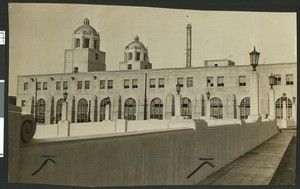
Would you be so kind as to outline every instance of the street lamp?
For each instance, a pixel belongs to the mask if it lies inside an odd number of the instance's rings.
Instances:
[[[178,94],[179,94],[181,90],[181,86],[178,81],[176,85],[176,90]]]
[[[207,96],[208,101],[210,98],[210,92],[208,91],[206,94]]]
[[[270,77],[269,75],[269,83],[271,87],[271,89],[272,89],[275,82],[275,77],[272,73]]]
[[[292,97],[293,103],[297,102],[296,101],[296,97]]]
[[[63,98],[65,102],[68,97],[68,93],[66,91],[63,93]]]
[[[105,105],[109,105],[110,101],[110,97],[109,96],[105,98]]]
[[[254,45],[254,49],[250,54],[249,52],[250,56],[250,65],[251,65],[253,69],[252,71],[256,71],[256,68],[258,64],[259,58],[260,53],[255,50],[255,46]]]

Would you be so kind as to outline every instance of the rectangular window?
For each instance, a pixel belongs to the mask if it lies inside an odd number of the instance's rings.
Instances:
[[[193,87],[193,77],[187,77],[187,87]]]
[[[100,89],[105,89],[105,80],[100,80]]]
[[[128,64],[128,70],[131,70],[132,68],[132,64]]]
[[[281,74],[274,74],[275,80],[274,81],[274,85],[281,85]]]
[[[158,83],[159,81],[158,85],[159,83],[159,88],[164,88],[164,78],[159,78],[159,79]]]
[[[138,88],[138,80],[137,79],[133,79],[132,82],[132,88]]]
[[[99,58],[98,54],[95,54],[95,60],[98,60]]]
[[[223,87],[224,85],[224,76],[218,76],[217,79],[217,86],[219,87]]]
[[[294,81],[293,77],[293,74],[286,74],[286,85],[293,85],[293,79]]]
[[[43,90],[47,90],[47,82],[43,82]]]
[[[151,78],[150,81],[150,88],[155,88],[155,78]]]
[[[214,85],[213,80],[213,76],[208,76],[207,79],[207,87],[213,87]]]
[[[78,67],[74,67],[74,73],[78,73]]]
[[[24,84],[24,91],[28,90],[28,83],[26,81]]]
[[[26,106],[26,101],[24,100],[21,101],[21,105],[22,107]]]
[[[85,81],[85,89],[90,89],[90,81]]]
[[[177,77],[177,84],[178,82],[181,86],[182,88],[183,86],[183,77],[179,77],[178,79]]]
[[[61,82],[59,81],[57,82],[56,83],[56,90],[61,90]]]
[[[37,90],[41,90],[41,82],[37,82],[37,88],[36,86]]]
[[[244,75],[240,75],[239,78],[239,86],[246,86],[246,76]]]
[[[108,89],[113,89],[113,80],[108,80]]]
[[[63,84],[63,89],[66,90],[68,89],[68,81],[64,81]]]
[[[129,87],[129,79],[124,79],[124,89],[130,88]]]
[[[82,81],[78,81],[77,84],[77,90],[82,89]]]

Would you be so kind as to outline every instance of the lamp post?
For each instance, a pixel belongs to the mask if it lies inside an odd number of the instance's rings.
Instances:
[[[67,104],[68,106],[68,102],[66,101],[68,97],[68,93],[65,91],[63,94],[62,110],[62,119],[60,120],[65,121],[67,121],[67,117],[68,109]]]
[[[294,126],[296,126],[297,119],[296,108],[296,97],[294,97],[296,96],[292,97],[293,104],[292,105],[292,117],[294,121]]]
[[[181,96],[180,92],[181,90],[181,86],[178,81],[176,85],[176,90],[177,94],[175,96],[175,116],[172,118],[178,119],[182,118],[181,115]]]
[[[286,128],[287,126],[287,115],[286,117],[287,111],[286,109],[287,103],[286,93],[284,92],[282,95],[282,104],[283,108],[282,113],[283,114],[282,117],[281,124],[282,122],[281,126],[282,128]]]
[[[110,97],[108,97],[110,96],[106,97],[104,103],[105,101],[105,120],[108,121],[109,119],[109,113],[110,113],[109,109],[110,101]]]
[[[206,115],[207,119],[211,119],[211,114],[210,99],[210,93],[209,90],[206,94],[207,98],[207,102],[206,107],[207,105],[206,110]]]
[[[250,115],[248,116],[248,120],[255,121],[256,121],[260,120],[259,109],[259,76],[257,71],[256,68],[258,65],[259,57],[260,53],[256,51],[255,46],[253,51],[249,53],[250,57],[250,64],[252,67],[253,68],[250,74],[250,98],[251,96],[250,103]]]
[[[62,115],[61,119],[58,123],[57,136],[61,137],[70,136],[70,122],[69,122],[67,117],[68,113],[68,104],[67,100],[68,96],[68,92],[67,94],[66,90],[63,94],[62,111]]]
[[[269,109],[270,107],[269,118],[270,120],[274,120],[275,118],[275,92],[273,86],[275,82],[275,77],[272,73],[269,77],[269,84],[271,87],[269,93]]]

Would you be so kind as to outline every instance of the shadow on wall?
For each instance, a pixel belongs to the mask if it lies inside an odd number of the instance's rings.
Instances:
[[[277,133],[275,121],[252,123],[230,124],[223,126],[208,127],[205,120],[172,120],[168,122],[169,129],[164,129],[148,131],[138,131],[99,136],[85,136],[80,138],[64,137],[51,140],[42,140],[34,139],[27,141],[21,140],[20,134],[21,130],[20,126],[24,123],[19,109],[10,106],[9,129],[9,174],[10,182],[33,183],[78,186],[131,186],[154,185],[194,185],[212,173],[220,169],[243,154]],[[209,161],[213,166],[206,163],[193,173],[204,161]],[[190,127],[182,127],[186,122]]]

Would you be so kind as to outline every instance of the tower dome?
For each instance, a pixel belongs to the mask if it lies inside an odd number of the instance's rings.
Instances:
[[[126,46],[124,52],[124,61],[122,62],[120,62],[119,66],[121,70],[134,69],[132,70],[145,69],[152,69],[152,65],[149,60],[147,47],[145,47],[145,45],[139,41],[139,37],[137,36],[135,36],[133,41]]]
[[[93,27],[89,25],[90,22],[88,18],[85,18],[83,22],[83,25],[77,28],[74,32],[74,34],[97,34],[97,32]]]
[[[134,41],[133,41],[127,45],[125,49],[144,49],[145,50],[146,49],[144,45],[144,44],[139,41],[139,37],[137,36],[135,36],[134,39]]]

